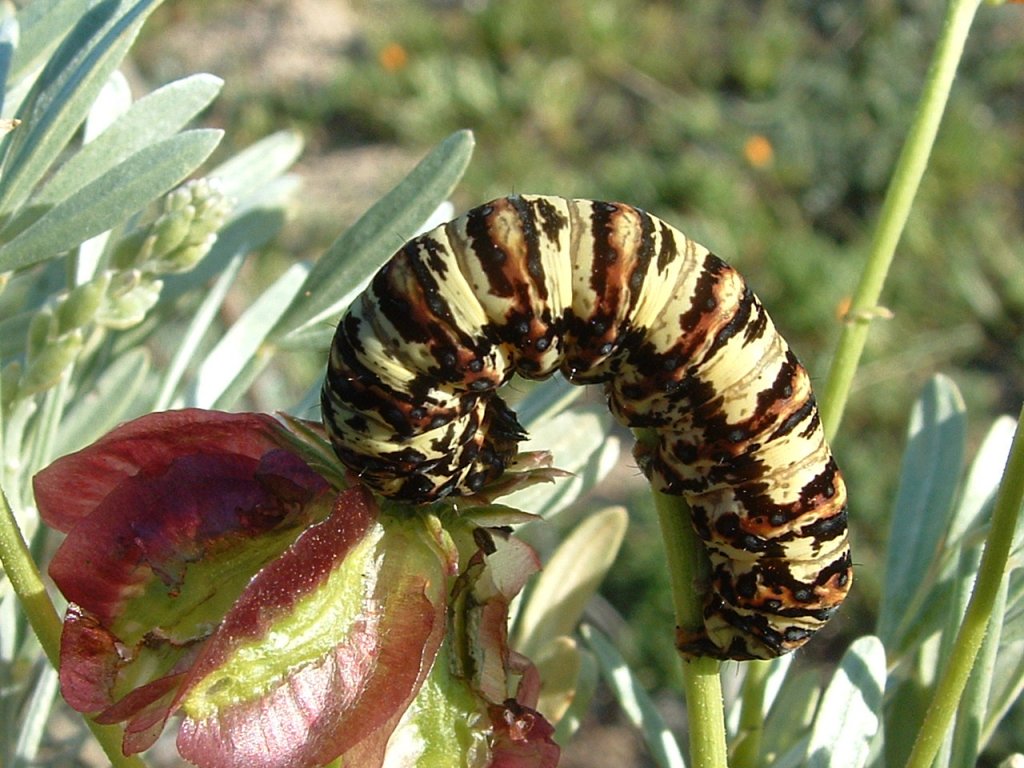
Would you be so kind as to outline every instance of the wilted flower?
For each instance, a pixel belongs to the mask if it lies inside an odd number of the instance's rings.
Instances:
[[[42,519],[68,534],[51,563],[50,574],[69,602],[62,638],[60,680],[65,700],[102,723],[125,723],[124,752],[135,753],[150,747],[174,712],[184,715],[177,742],[181,755],[202,766],[318,766],[342,756],[345,765],[417,764],[445,753],[465,765],[554,767],[559,756],[548,725],[536,711],[536,675],[528,661],[510,652],[505,633],[509,604],[537,563],[530,549],[517,541],[458,522],[450,533],[435,516],[404,508],[383,515],[373,496],[359,485],[339,491],[311,466],[296,435],[270,416],[189,410],[149,415],[120,427],[93,445],[57,461],[34,478]],[[439,730],[462,733],[453,746]]]

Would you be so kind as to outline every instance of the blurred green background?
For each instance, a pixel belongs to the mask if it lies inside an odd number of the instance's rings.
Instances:
[[[711,248],[743,271],[816,380],[823,381],[840,328],[842,309],[857,279],[884,191],[919,93],[946,4],[932,0],[728,0],[693,2],[634,0],[377,0],[369,1],[169,0],[145,30],[134,61],[140,78],[152,85],[201,69],[223,76],[228,84],[205,121],[228,128],[227,146],[237,148],[281,127],[293,126],[308,139],[300,171],[307,185],[286,237],[253,269],[252,281],[266,283],[291,259],[313,258],[434,144],[459,127],[474,130],[479,148],[454,201],[457,211],[514,191],[621,200],[645,207]],[[933,158],[884,295],[891,318],[876,321],[836,449],[850,486],[857,583],[851,604],[829,630],[833,643],[814,643],[806,654],[838,654],[849,639],[872,629],[879,565],[910,406],[926,378],[939,370],[952,376],[965,393],[975,441],[996,414],[1019,411],[1024,386],[1024,7],[983,7],[975,25]],[[623,474],[636,481],[601,491],[609,499],[627,497],[636,521],[604,595],[630,627],[665,626],[670,615],[656,532],[636,471]],[[653,688],[673,681],[672,634],[623,630],[622,641]],[[319,358],[295,369],[315,377]]]

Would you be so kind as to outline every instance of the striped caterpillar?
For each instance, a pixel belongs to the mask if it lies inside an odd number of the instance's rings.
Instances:
[[[801,646],[836,611],[852,580],[844,483],[824,437],[808,376],[739,273],[662,220],[629,205],[543,196],[514,196],[492,201],[403,245],[341,319],[332,346],[322,396],[323,419],[337,455],[361,480],[385,496],[419,503],[476,493],[501,475],[526,433],[496,391],[514,374],[540,380],[559,370],[574,384],[604,383],[611,412],[625,425],[656,430],[658,446],[634,451],[641,468],[656,490],[685,497],[712,564],[702,631],[680,632],[677,640],[683,655],[735,659],[772,658]]]

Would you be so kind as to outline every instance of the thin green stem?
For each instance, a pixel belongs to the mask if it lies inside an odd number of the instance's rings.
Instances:
[[[47,594],[40,574],[32,558],[5,493],[0,490],[0,560],[13,588],[20,599],[30,623],[43,649],[51,663],[56,667],[59,659],[59,646],[62,625],[58,614]]]
[[[686,629],[700,629],[703,625],[701,591],[694,586],[707,581],[709,566],[703,545],[690,524],[689,510],[683,498],[652,491],[664,545],[677,626]],[[690,727],[690,768],[724,768],[728,765],[723,702],[718,661],[707,657],[683,662],[684,690]],[[657,438],[651,430],[636,430],[637,442],[649,448],[657,444]]]
[[[864,348],[872,319],[879,315],[879,302],[884,283],[930,155],[973,18],[981,0],[951,0],[941,34],[914,120],[902,149],[885,197],[865,268],[852,300],[822,396],[821,416],[827,437],[834,437],[838,429],[856,370]]]
[[[950,662],[934,691],[933,697],[905,768],[929,768],[943,741],[957,708],[989,623],[1005,573],[1018,519],[1024,500],[1024,409],[1018,419],[1017,428],[994,508],[992,520],[974,589],[950,656]]]
[[[768,676],[771,669],[771,663],[766,661],[751,661],[744,666],[745,676],[743,681],[739,728],[733,750],[733,768],[757,768],[760,764],[760,752],[764,726],[764,705]]]

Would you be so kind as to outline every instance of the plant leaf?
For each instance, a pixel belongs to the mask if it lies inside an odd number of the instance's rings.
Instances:
[[[56,454],[63,455],[76,451],[99,438],[129,416],[134,415],[129,412],[150,368],[150,358],[148,350],[136,348],[128,350],[114,359],[94,384],[90,386],[88,394],[73,400],[71,408],[61,421]]]
[[[842,658],[838,668],[825,692],[811,731],[807,751],[807,768],[860,768],[866,764],[869,754],[869,744],[881,725],[882,701],[886,679],[885,649],[877,637],[867,636],[854,641]]]
[[[110,126],[66,161],[31,201],[32,206],[52,206],[140,151],[173,135],[214,99],[224,82],[211,75],[199,74],[173,82],[147,95],[135,103]]]
[[[583,663],[580,650],[575,639],[564,636],[553,639],[541,647],[531,656],[543,685],[538,701],[537,708],[550,722],[559,723],[577,698],[577,684]]]
[[[240,251],[227,263],[194,312],[186,330],[180,339],[174,355],[162,374],[159,389],[154,402],[154,408],[160,410],[170,407],[183,377],[203,339],[213,323],[222,302],[244,263],[245,253]]]
[[[628,514],[623,507],[610,507],[585,518],[559,546],[537,580],[527,602],[520,612],[516,630],[519,640],[513,645],[527,656],[533,656],[542,648],[559,637],[571,635],[582,617],[585,606],[593,596],[617,555],[628,525]]]
[[[802,766],[806,755],[806,739],[822,694],[822,686],[818,673],[813,670],[798,670],[785,676],[781,687],[767,715],[762,736],[761,757],[763,763],[777,766],[784,757],[786,765]]]
[[[585,388],[570,384],[558,375],[550,380],[533,385],[527,396],[515,408],[529,434],[528,440],[522,444],[520,451],[543,450],[551,453],[555,468],[573,473],[573,477],[551,484],[530,486],[503,499],[503,503],[550,519],[603,479],[617,464],[621,449],[621,441],[613,432],[613,420],[604,404],[592,403],[567,407],[585,394]]]
[[[444,633],[445,597],[454,560],[423,517],[404,520],[376,519],[376,506],[368,492],[358,488],[344,492],[332,516],[300,537],[286,555],[267,565],[246,589],[194,665],[181,702],[185,717],[177,740],[182,756],[206,767],[240,766],[321,765],[379,735],[381,725],[393,726],[418,691],[431,666]]]
[[[267,136],[242,150],[220,165],[210,170],[207,176],[219,178],[224,195],[239,199],[241,209],[247,208],[246,201],[254,197],[258,198],[265,187],[284,173],[298,159],[303,147],[302,136],[295,131],[285,130]]]
[[[585,625],[580,629],[583,638],[596,657],[602,674],[627,718],[640,732],[653,760],[659,768],[685,768],[685,762],[677,742],[665,724],[650,698],[617,650],[602,634],[592,627]]]
[[[249,306],[206,356],[198,370],[190,405],[202,408],[212,408],[224,392],[258,355],[268,333],[302,284],[308,271],[304,264],[295,264],[283,274]]]
[[[33,188],[57,158],[87,114],[90,107],[113,70],[120,64],[146,18],[162,0],[104,0],[83,14],[48,62],[18,114],[26,129],[14,132],[0,185],[0,212],[11,213],[28,198]]]
[[[182,133],[141,150],[50,209],[0,249],[0,271],[25,267],[54,257],[86,240],[118,224],[182,180],[206,159],[218,143],[222,134],[216,130],[196,130]]]
[[[15,51],[9,80],[15,82],[21,79],[32,69],[41,63],[44,56],[58,45],[70,29],[85,13],[93,0],[35,0],[19,10],[16,16],[19,29],[18,42]]]
[[[965,686],[956,712],[952,742],[948,747],[949,765],[976,765],[984,744],[981,740],[994,680],[1006,669],[998,664],[1002,625],[1006,607],[1007,581],[1005,576],[995,600],[986,633]],[[972,574],[977,574],[979,556],[974,559]],[[939,755],[948,752],[945,744]]]
[[[966,433],[965,408],[960,394],[951,379],[936,375],[928,384],[912,410],[907,447],[904,454],[891,528],[890,544],[887,555],[885,583],[878,624],[878,635],[886,647],[894,651],[902,646],[906,635],[918,617],[931,582],[937,575],[939,544],[945,534],[963,469]]]
[[[462,175],[469,161],[474,143],[471,132],[459,131],[446,138],[414,168],[406,178],[374,205],[351,227],[335,241],[316,263],[296,299],[275,328],[272,338],[284,341],[286,337],[307,327],[322,324],[332,331],[330,322],[344,309],[369,278],[399,246],[413,235],[430,214],[447,198]]]

